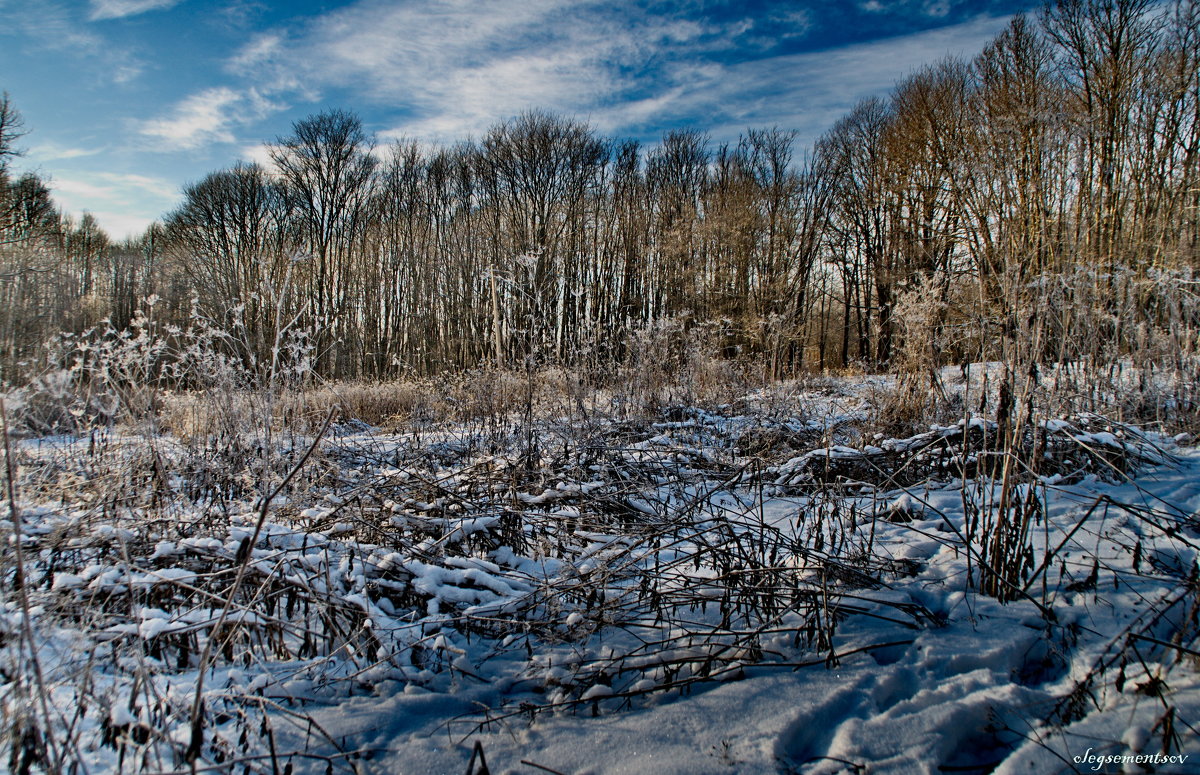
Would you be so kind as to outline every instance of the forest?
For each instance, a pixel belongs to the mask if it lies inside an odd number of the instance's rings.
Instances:
[[[807,150],[784,128],[749,129],[738,141],[714,146],[700,129],[671,131],[655,146],[600,136],[579,120],[533,110],[498,122],[481,138],[435,148],[414,139],[380,147],[352,112],[330,109],[300,121],[270,145],[272,169],[242,162],[185,186],[182,204],[138,239],[114,244],[87,215],[76,221],[57,212],[45,181],[13,170],[21,117],[6,100],[0,122],[3,370],[13,382],[55,333],[85,331],[106,320],[118,331],[127,327],[145,297],[156,296],[155,320],[185,328],[195,313],[238,331],[245,363],[262,363],[282,319],[312,331],[319,376],[329,379],[388,379],[483,367],[614,362],[627,356],[631,335],[666,322],[701,332],[722,357],[754,362],[767,379],[851,366],[870,371],[1006,358],[1021,347],[1037,346],[1036,360],[1102,359],[1138,351],[1189,353],[1195,321],[1185,293],[1197,262],[1200,34],[1193,4],[1059,3],[1036,22],[1020,16],[972,62],[948,58],[903,78],[889,98],[864,100]]]
[[[0,413],[5,459],[0,531],[0,756],[12,773],[620,773],[1190,773],[1200,754],[1200,38],[1196,0],[1058,0],[1036,15],[1019,15],[974,58],[948,56],[900,78],[887,96],[862,100],[807,148],[788,127],[749,128],[735,141],[715,142],[700,128],[669,130],[657,144],[600,135],[584,120],[533,108],[453,144],[379,140],[351,109],[321,109],[267,143],[270,163],[239,162],[184,186],[179,205],[134,239],[112,240],[91,215],[65,215],[46,180],[20,167],[26,123],[6,93],[0,101]]]

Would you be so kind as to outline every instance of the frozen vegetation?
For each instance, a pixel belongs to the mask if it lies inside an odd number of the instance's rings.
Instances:
[[[603,136],[585,122],[537,109],[499,119],[476,140],[381,142],[351,110],[324,108],[262,146],[270,164],[238,163],[184,187],[178,207],[138,237],[113,243],[89,214],[76,221],[56,206],[49,181],[15,166],[25,125],[0,88],[0,477],[0,761],[15,775],[397,773],[711,773],[896,774],[1200,773],[1200,294],[1200,1],[1055,0],[1035,18],[1018,15],[972,59],[950,56],[902,78],[888,96],[864,98],[806,149],[788,129],[706,132],[646,113],[638,134],[668,120],[661,143]]]
[[[1027,773],[1200,771],[1200,572],[1200,451],[1167,423],[1145,428],[1033,401],[1008,414],[1000,365],[942,370],[940,423],[887,423],[886,408],[902,388],[887,378],[825,378],[698,394],[696,383],[639,392],[590,388],[570,373],[475,374],[389,423],[370,425],[346,411],[355,389],[381,399],[385,386],[296,390],[157,394],[137,420],[94,422],[106,400],[140,406],[113,373],[91,382],[109,391],[82,396],[80,374],[68,372],[7,396],[10,442],[0,661],[8,766],[12,772],[465,773],[537,773]],[[129,364],[153,344],[128,338],[110,345]],[[1041,375],[1042,385],[1065,383],[1067,370]],[[212,375],[230,366],[195,358]]]

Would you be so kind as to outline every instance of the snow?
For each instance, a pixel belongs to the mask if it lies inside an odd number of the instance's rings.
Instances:
[[[247,554],[258,516],[251,496],[224,505],[178,501],[173,520],[147,519],[148,505],[106,506],[26,495],[20,510],[29,541],[30,616],[53,707],[69,720],[85,687],[108,702],[84,711],[72,728],[89,773],[115,772],[152,746],[129,732],[137,724],[162,731],[154,756],[181,770],[201,652],[212,643],[203,690],[210,726],[203,760],[269,745],[298,773],[324,773],[327,761],[288,753],[334,757],[334,771],[461,773],[478,742],[495,772],[539,771],[522,761],[563,773],[922,773],[1141,772],[1137,757],[1188,757],[1160,764],[1159,772],[1200,772],[1200,706],[1195,579],[1200,571],[1200,453],[1186,436],[1167,436],[1089,416],[1049,417],[1036,428],[1048,442],[1043,472],[1005,486],[959,440],[993,438],[995,424],[979,416],[903,438],[859,435],[851,426],[862,419],[848,389],[805,399],[810,412],[779,416],[674,406],[663,421],[590,425],[591,439],[528,472],[518,444],[479,443],[466,426],[415,437],[384,437],[347,424],[321,448],[337,475],[280,498]],[[1022,587],[1007,603],[981,593],[978,521],[1001,503],[1032,504]],[[1,659],[8,674],[24,663],[21,606],[10,594],[3,599]],[[21,443],[29,464],[85,453],[71,439]],[[226,607],[240,550],[246,558],[242,594]],[[753,457],[744,448],[769,438],[784,440]],[[114,438],[117,449],[135,449],[135,440]]]

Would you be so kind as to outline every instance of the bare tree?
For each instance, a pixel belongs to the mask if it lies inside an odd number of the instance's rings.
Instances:
[[[283,191],[258,164],[239,164],[230,169],[213,173],[184,189],[184,203],[167,217],[165,237],[168,247],[189,257],[184,266],[208,315],[221,320],[232,313],[229,323],[245,327],[250,350],[244,355],[262,360],[275,336],[268,328],[277,317],[276,303],[287,301],[275,298],[282,285],[289,245],[288,212]]]
[[[320,368],[350,370],[356,360],[352,352],[355,342],[345,340],[359,333],[355,304],[361,287],[356,281],[356,261],[364,258],[356,243],[362,233],[369,210],[370,193],[377,160],[372,154],[374,143],[355,114],[333,109],[295,122],[291,135],[278,139],[269,152],[284,184],[284,195],[296,221],[297,232],[302,247],[312,259],[305,290],[312,301],[314,314],[326,327],[328,339],[321,343]]]
[[[10,160],[21,153],[16,144],[19,139],[25,135],[23,118],[11,102],[8,92],[0,92],[0,181],[7,180]]]
[[[491,273],[515,261],[517,265],[507,274],[512,290],[508,299],[516,308],[515,318],[526,333],[519,352],[530,353],[534,347],[551,347],[557,359],[562,357],[566,334],[575,313],[569,291],[577,286],[580,235],[584,207],[608,156],[607,146],[584,124],[532,111],[492,128],[482,141],[477,159],[479,180],[486,204],[493,214],[494,241]]]

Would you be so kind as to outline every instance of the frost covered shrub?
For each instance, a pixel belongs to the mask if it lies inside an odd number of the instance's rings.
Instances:
[[[922,275],[909,287],[899,293],[894,306],[893,321],[900,336],[893,354],[893,364],[899,371],[932,375],[943,360],[943,353],[950,349],[947,334],[949,279],[943,272],[936,272],[930,275]]]
[[[167,341],[157,336],[150,321],[139,314],[127,330],[119,331],[108,323],[79,335],[63,334],[48,342],[45,368],[40,375],[14,392],[12,425],[34,435],[50,433],[75,433],[87,428],[110,425],[120,420],[137,421],[153,414],[157,408],[157,391],[168,377],[164,356],[168,347]]]
[[[15,391],[18,409],[13,418],[14,424],[32,433],[77,432],[90,427],[105,426],[121,421],[137,423],[157,413],[160,390],[171,384],[180,382],[184,369],[179,349],[181,332],[173,326],[162,332],[144,310],[139,310],[127,329],[119,330],[108,321],[79,335],[63,334],[48,342],[42,374]]]
[[[957,410],[945,402],[954,396],[941,381],[940,370],[948,366],[979,362],[1002,363],[1014,377],[1009,388],[1048,414],[1103,413],[1125,422],[1157,425],[1178,431],[1195,429],[1200,415],[1197,387],[1200,382],[1200,295],[1195,293],[1196,272],[1118,265],[1105,272],[1086,266],[1068,266],[1034,275],[1016,264],[998,275],[979,276],[941,271],[919,275],[898,291],[891,318],[893,348],[888,368],[896,378],[896,391],[871,398],[880,420],[900,431],[919,429],[923,422],[943,422]],[[995,402],[957,407],[995,413]]]
[[[1016,285],[1005,301],[1005,317],[996,357],[1019,374],[1040,372],[1035,402],[1054,414],[1103,413],[1125,422],[1155,424],[1181,431],[1195,426],[1200,408],[1195,390],[1200,376],[1200,297],[1194,292],[1198,278],[1193,270],[1162,270],[1118,265],[1110,273],[1083,266],[1031,277]]]
[[[10,415],[9,422],[14,432],[36,435],[73,432],[77,430],[88,402],[76,394],[71,371],[64,369],[56,369],[47,372],[31,381],[28,385],[6,394],[6,408]]]
[[[886,436],[901,437],[914,434],[928,426],[933,401],[928,381],[915,376],[904,375],[893,383],[883,384],[871,383],[864,392],[867,408],[867,419],[862,423],[864,432],[879,433]]]
[[[134,426],[147,421],[155,427],[167,401],[165,414],[187,433],[212,432],[216,419],[203,416],[202,407],[210,413],[245,406],[255,394],[276,399],[281,392],[304,386],[311,377],[312,332],[298,328],[285,328],[275,343],[271,363],[261,363],[248,353],[239,330],[226,331],[194,307],[188,327],[161,325],[154,318],[155,297],[150,297],[136,312],[127,329],[117,329],[109,320],[80,334],[62,334],[48,342],[41,375],[9,393],[14,425],[31,433],[70,432],[118,423]]]
[[[225,330],[195,307],[186,328],[158,324],[153,296],[136,313],[127,329],[119,330],[108,321],[79,335],[61,335],[49,343],[42,375],[7,395],[10,426],[28,435],[92,433],[88,454],[71,453],[46,472],[47,483],[65,474],[88,483],[86,488],[126,502],[162,504],[163,499],[180,498],[224,507],[232,500],[257,496],[283,479],[308,441],[301,434],[316,430],[330,409],[326,402],[305,403],[303,389],[312,377],[312,332],[298,327],[282,327],[266,364],[249,354],[242,329]],[[154,486],[145,486],[140,473],[153,472]],[[319,478],[325,468],[315,464],[307,469]],[[295,482],[297,487],[312,483],[307,473]],[[97,438],[99,430],[112,431]]]
[[[631,333],[626,342],[627,355],[616,375],[614,391],[627,412],[644,415],[654,415],[664,406],[679,404],[712,403],[728,403],[745,390],[746,380],[741,366],[734,360],[719,357],[720,326],[693,326],[685,318],[672,318],[653,322]]]

